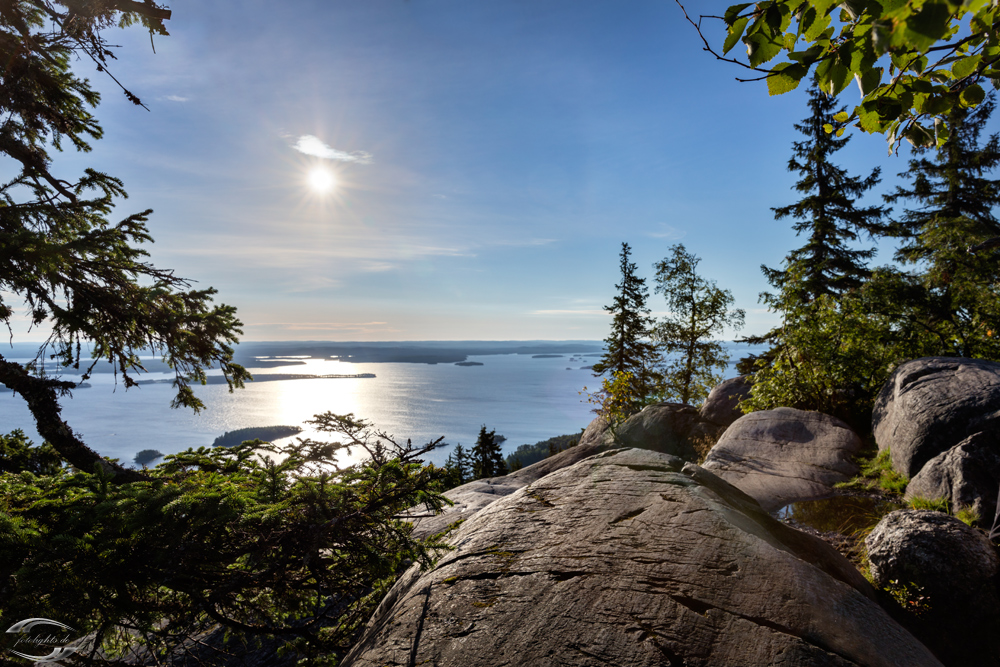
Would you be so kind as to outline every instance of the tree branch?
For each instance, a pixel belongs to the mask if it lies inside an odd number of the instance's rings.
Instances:
[[[63,458],[77,468],[85,472],[92,472],[96,462],[105,474],[114,475],[110,482],[117,484],[148,480],[146,476],[134,470],[129,470],[109,461],[83,443],[61,417],[61,410],[56,396],[75,387],[75,383],[31,376],[20,364],[8,361],[0,355],[0,383],[22,396],[34,417],[39,434],[56,449]]]

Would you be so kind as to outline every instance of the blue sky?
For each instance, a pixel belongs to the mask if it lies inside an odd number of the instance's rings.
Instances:
[[[170,37],[157,37],[155,55],[141,29],[111,32],[111,41],[122,45],[111,72],[150,106],[151,113],[130,105],[114,84],[82,60],[79,65],[105,97],[97,113],[107,133],[90,154],[58,156],[55,171],[93,166],[123,178],[130,195],[120,214],[151,207],[152,261],[219,290],[219,300],[238,306],[248,340],[414,340],[599,339],[607,335],[609,319],[602,309],[614,296],[620,243],[631,243],[640,273],[652,282],[652,265],[678,241],[702,258],[701,273],[731,291],[747,313],[747,332],[762,332],[776,320],[756,302],[766,285],[759,265],[775,266],[801,241],[769,209],[795,201],[795,175],[785,171],[796,122],[806,116],[804,89],[770,99],[763,84],[736,83],[741,71],[706,54],[675,3],[670,0],[614,2],[513,0],[215,1],[171,1]],[[836,160],[857,174],[882,165],[885,192],[906,167],[906,151],[888,158],[883,137],[858,135]],[[339,184],[326,195],[309,188],[308,173],[319,165],[332,172]],[[689,11],[719,14],[728,3],[689,1]],[[845,105],[858,101],[855,86],[842,93]],[[653,311],[663,311],[662,296],[652,296]]]

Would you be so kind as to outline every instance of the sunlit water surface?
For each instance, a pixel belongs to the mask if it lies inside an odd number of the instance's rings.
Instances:
[[[104,455],[130,463],[136,452],[150,448],[167,454],[210,444],[222,433],[244,427],[278,425],[304,426],[302,435],[318,436],[303,423],[317,413],[328,411],[362,417],[398,438],[423,443],[443,435],[448,443],[474,444],[481,424],[507,437],[505,451],[557,435],[578,432],[593,418],[579,393],[585,385],[595,386],[591,371],[580,368],[592,364],[595,359],[575,357],[543,358],[512,354],[468,357],[485,365],[464,367],[451,364],[383,363],[342,363],[335,360],[310,359],[304,365],[250,370],[255,373],[334,374],[374,373],[376,378],[303,379],[252,383],[230,394],[225,385],[198,386],[195,391],[208,407],[199,414],[168,407],[173,394],[170,384],[145,385],[127,390],[109,374],[95,374],[88,382],[94,386],[74,391],[71,399],[64,400],[63,416],[86,443]],[[29,413],[22,399],[6,392],[0,396],[0,433],[19,427],[40,443]],[[451,447],[432,453],[427,460],[443,463]],[[164,374],[147,374],[143,379],[162,378]]]

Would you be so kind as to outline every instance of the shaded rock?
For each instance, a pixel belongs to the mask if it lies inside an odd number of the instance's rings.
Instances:
[[[726,428],[745,414],[737,406],[739,401],[749,396],[752,384],[744,374],[727,380],[714,387],[699,410],[700,417],[704,420]]]
[[[877,398],[873,414],[873,430],[880,451],[890,448],[894,469],[913,478],[929,460],[978,432],[997,433],[1000,426],[1000,363],[984,360],[947,357],[928,357],[907,362],[900,365],[886,383]]]
[[[756,412],[745,415],[731,425],[708,454],[703,466],[756,499],[765,509],[772,511],[795,501],[813,499],[830,494],[835,483],[847,481],[858,473],[858,468],[850,459],[863,446],[858,436],[841,420],[822,413],[782,407],[774,410]]]
[[[905,496],[907,500],[917,497],[932,499],[947,498],[952,512],[956,513],[964,507],[971,507],[979,513],[981,525],[988,527],[992,524],[996,509],[997,490],[1000,485],[1000,454],[996,448],[996,436],[986,433],[977,433],[967,438],[955,446],[931,459],[908,484]]]
[[[705,470],[668,455],[633,449],[606,451],[548,475],[485,508],[453,534],[454,549],[432,570],[422,573],[415,566],[392,588],[343,666],[427,665],[474,667],[540,665],[645,667],[665,665],[750,667],[767,665],[876,666],[941,664],[872,600],[876,593],[849,563],[824,542],[776,522],[749,497]]]
[[[980,532],[943,513],[930,511],[900,510],[885,516],[866,539],[871,573],[877,585],[891,588],[910,587],[910,596],[926,595],[927,606],[913,622],[913,628],[926,645],[931,648],[946,665],[990,667],[1000,664],[999,606],[996,583],[1000,561],[988,539]]]
[[[677,403],[658,403],[646,407],[638,413],[630,417],[614,430],[613,439],[605,435],[605,442],[620,447],[636,447],[676,456],[689,461],[697,460],[698,456],[692,436],[693,429],[701,420],[697,409],[689,405]]]

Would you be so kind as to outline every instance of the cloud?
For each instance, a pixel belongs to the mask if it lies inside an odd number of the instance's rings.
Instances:
[[[176,95],[169,95],[164,98],[167,100],[175,102],[185,102],[189,101],[189,98]]]
[[[361,164],[370,164],[372,160],[372,154],[362,151],[350,153],[330,147],[317,137],[312,135],[302,135],[298,139],[293,148],[301,153],[325,159],[344,162],[351,162]]]
[[[603,310],[583,309],[548,309],[546,310],[538,310],[532,311],[528,314],[537,315],[577,315],[600,316],[608,316],[607,312]]]
[[[685,237],[685,232],[665,223],[660,223],[659,227],[659,231],[648,232],[646,236],[668,240],[676,240]]]

